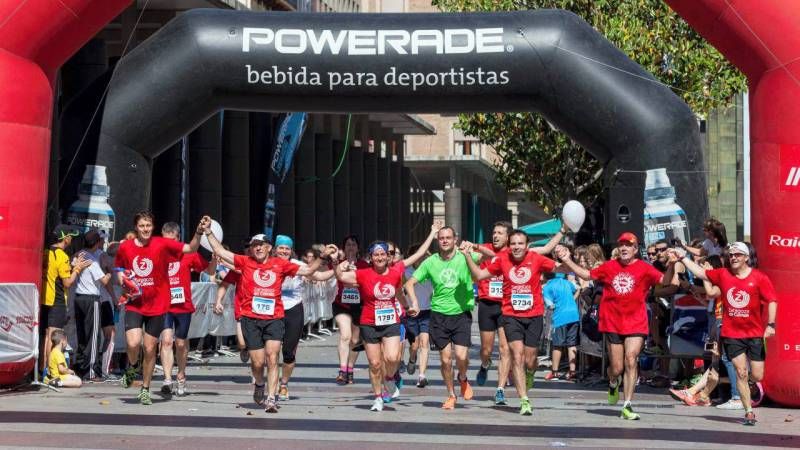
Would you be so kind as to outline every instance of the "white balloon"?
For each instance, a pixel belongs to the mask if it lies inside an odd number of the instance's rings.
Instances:
[[[570,200],[563,206],[562,215],[562,222],[567,225],[568,228],[574,232],[578,232],[585,221],[585,208],[581,203],[575,200]]]
[[[223,240],[223,231],[221,225],[216,221],[212,219],[210,227],[212,233],[217,240],[221,243]],[[201,236],[200,245],[207,250],[213,252],[212,248],[206,235]]]

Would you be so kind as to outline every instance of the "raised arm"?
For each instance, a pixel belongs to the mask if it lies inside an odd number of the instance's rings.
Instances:
[[[668,249],[669,261],[667,266],[674,266],[679,260],[685,266],[687,270],[691,271],[694,275],[702,280],[708,280],[705,269],[687,257],[686,251],[679,248]],[[665,280],[667,275],[670,271],[669,269],[665,275]]]
[[[212,233],[210,228],[211,224],[211,220],[209,216],[204,216],[199,225],[198,230],[202,229],[202,234],[205,234],[212,248],[213,253],[219,256],[222,260],[231,264],[234,265],[234,258],[235,254],[229,250],[225,249],[223,246]],[[196,233],[195,238],[191,241],[194,243],[195,239],[199,239]],[[196,252],[197,247],[195,247]],[[199,246],[199,240],[198,241]]]
[[[192,239],[189,244],[184,244],[183,253],[192,253],[197,251],[199,247],[200,243],[200,237],[205,233],[210,233],[211,218],[208,216],[203,216],[200,221],[198,225],[195,233]]]
[[[528,250],[537,253],[541,255],[545,255],[550,254],[559,243],[563,237],[565,232],[564,224],[561,228],[544,246],[538,247],[534,247]]]
[[[555,250],[557,257],[573,272],[580,278],[587,281],[592,279],[590,271],[574,262],[571,258],[569,249],[561,245],[558,245]]]
[[[426,239],[419,248],[414,254],[409,256],[402,261],[406,267],[410,267],[418,261],[425,256],[438,232],[443,226],[442,221],[437,220],[432,224],[430,233]]]
[[[472,251],[477,246],[467,241],[463,241],[460,247],[460,250],[464,255],[471,274],[474,281],[480,281],[486,279],[491,278],[492,274],[485,268],[480,268],[474,260],[472,256]]]
[[[343,261],[335,266],[335,275],[338,280],[345,284],[355,285],[357,282],[355,271],[350,270],[350,265],[349,261]]]
[[[312,262],[305,266],[302,266],[297,272],[297,276],[310,276],[314,274],[321,265],[322,259],[326,259],[338,253],[338,248],[332,244],[328,244],[325,248],[321,253],[320,257],[315,258]]]

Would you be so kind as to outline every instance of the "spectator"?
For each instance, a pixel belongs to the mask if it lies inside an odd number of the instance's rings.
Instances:
[[[86,380],[97,381],[104,381],[102,366],[100,338],[100,327],[113,325],[113,317],[105,317],[105,323],[101,325],[101,290],[106,290],[112,273],[104,273],[97,258],[97,252],[101,250],[104,243],[103,237],[95,230],[91,230],[84,236],[84,249],[77,255],[91,264],[79,275],[75,290],[75,318],[78,346],[75,362],[75,366],[80,377]]]
[[[66,359],[64,355],[64,350],[67,344],[66,337],[62,329],[55,329],[48,338],[52,345],[52,349],[49,354],[48,358],[47,375],[44,382],[57,387],[80,387],[82,383],[81,379],[75,375],[75,372],[67,367]]]
[[[579,315],[576,300],[577,289],[575,285],[566,279],[566,268],[562,266],[551,273],[545,273],[545,277],[549,279],[543,289],[543,297],[548,308],[553,309],[552,320],[552,371],[545,376],[545,380],[552,380],[560,378],[559,371],[562,352],[566,349],[569,363],[569,371],[562,379],[570,381],[575,379],[579,323]]]
[[[721,222],[714,218],[710,218],[703,224],[703,231],[706,238],[702,243],[702,248],[684,247],[687,252],[695,256],[700,256],[721,255],[728,244],[725,225]]]
[[[67,291],[75,282],[81,271],[92,264],[81,256],[76,259],[74,268],[70,266],[70,259],[65,250],[72,244],[72,238],[79,235],[78,231],[65,225],[58,225],[53,232],[54,243],[47,249],[44,255],[44,270],[40,317],[40,329],[43,336],[40,360],[40,367],[44,366],[51,349],[50,335],[56,330],[62,330],[67,321]]]

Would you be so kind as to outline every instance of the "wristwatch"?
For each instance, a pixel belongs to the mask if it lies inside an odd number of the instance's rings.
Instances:
[[[767,323],[768,328],[769,327],[772,327],[773,329],[777,329],[776,328],[775,322],[771,322]]]

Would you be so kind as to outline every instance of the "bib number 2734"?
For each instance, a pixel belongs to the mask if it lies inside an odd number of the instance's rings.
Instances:
[[[511,299],[512,308],[516,311],[525,311],[531,309],[533,305],[533,294],[512,294]]]

